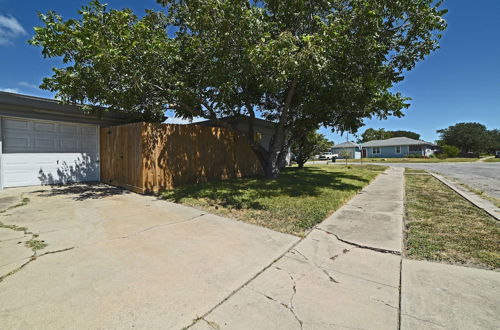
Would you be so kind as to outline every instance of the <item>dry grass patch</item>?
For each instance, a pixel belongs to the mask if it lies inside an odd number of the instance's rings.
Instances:
[[[411,258],[478,266],[491,269],[500,269],[500,224],[492,217],[467,201],[432,176],[422,175],[405,175],[406,185],[406,253]]]
[[[286,233],[302,236],[315,225],[323,220],[346,202],[386,168],[385,167],[369,165],[365,166],[330,166],[308,166],[303,169],[289,168],[283,171],[276,180],[267,180],[260,178],[248,178],[206,183],[187,186],[163,192],[162,197],[167,200],[199,208],[219,215],[226,216]]]

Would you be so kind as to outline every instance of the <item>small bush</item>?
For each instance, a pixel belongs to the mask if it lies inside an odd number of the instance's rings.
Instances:
[[[460,149],[454,146],[448,145],[443,145],[442,147],[441,145],[442,151],[440,155],[444,155],[443,159],[444,158],[451,158],[456,157],[459,155],[460,151]]]
[[[405,157],[408,158],[422,158],[422,156],[417,154],[409,154]]]

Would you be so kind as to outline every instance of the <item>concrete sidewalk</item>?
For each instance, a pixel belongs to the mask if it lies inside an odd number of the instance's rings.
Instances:
[[[399,296],[402,236],[403,198],[403,169],[389,169],[349,202],[316,228],[287,254],[245,286],[194,324],[193,329],[330,329],[334,328],[397,329],[399,321]]]
[[[494,271],[423,261],[403,259],[402,270],[401,313],[401,329],[500,329],[500,273]]]
[[[390,168],[359,194],[313,230],[291,250],[248,283],[199,318],[190,328],[197,329],[447,329],[497,329],[500,324],[500,273],[491,271],[420,261],[402,259],[404,196],[403,168]]]

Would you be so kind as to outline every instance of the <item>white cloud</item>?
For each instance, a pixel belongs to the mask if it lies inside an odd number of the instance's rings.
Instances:
[[[15,88],[1,88],[0,86],[0,91],[12,93],[19,93],[19,89]]]
[[[11,40],[17,37],[28,34],[25,30],[15,17],[11,16],[5,16],[0,13],[0,45],[8,45],[12,43]]]
[[[204,118],[200,117],[195,117],[191,120],[184,119],[180,118],[173,117],[169,117],[164,123],[169,124],[188,124],[198,122],[205,120]]]
[[[16,84],[18,85],[18,86],[30,88],[35,89],[39,89],[39,87],[37,85],[33,84],[23,81],[20,82]]]

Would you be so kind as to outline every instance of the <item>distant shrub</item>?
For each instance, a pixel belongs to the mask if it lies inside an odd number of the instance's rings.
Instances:
[[[442,147],[441,145],[442,152],[439,154],[445,156],[441,158],[450,158],[457,157],[460,153],[460,149],[454,146],[450,145],[443,145]]]
[[[409,154],[405,157],[408,158],[422,158],[422,156],[418,154]]]

